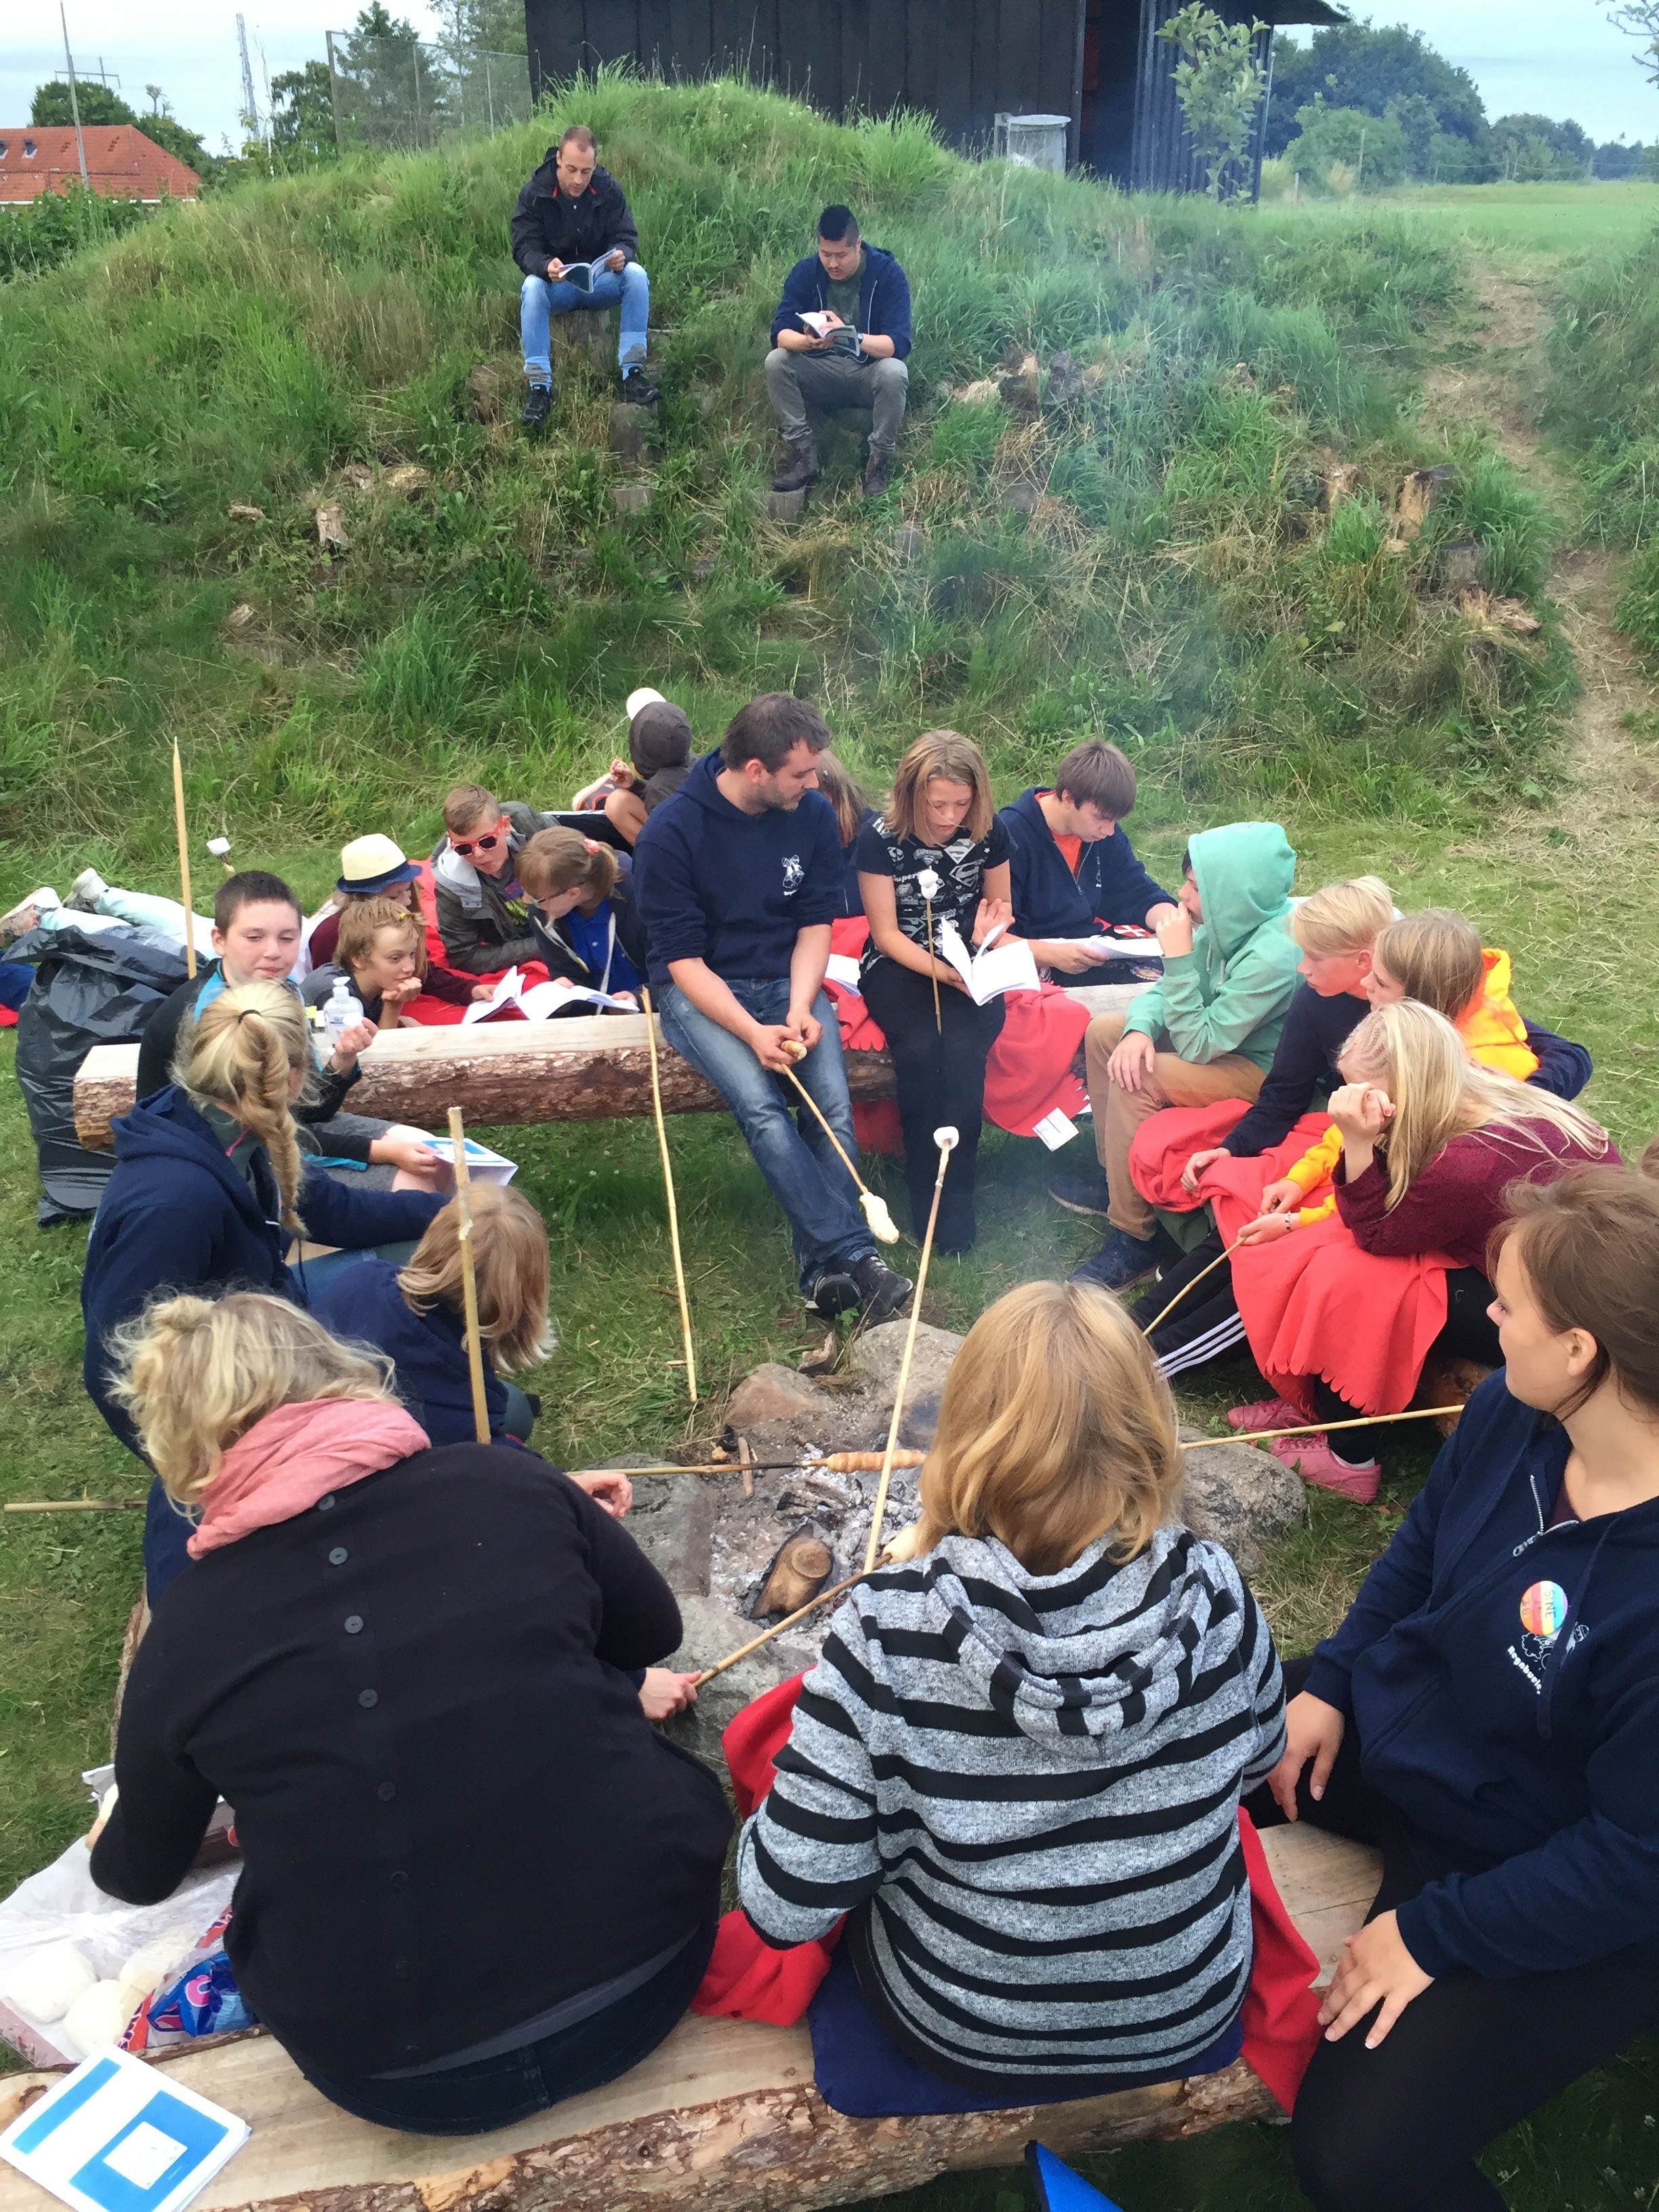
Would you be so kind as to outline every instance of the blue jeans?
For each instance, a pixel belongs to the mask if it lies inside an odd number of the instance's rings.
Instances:
[[[606,270],[597,275],[591,294],[568,283],[527,275],[521,287],[521,337],[526,375],[532,384],[551,384],[550,325],[551,316],[574,311],[605,309],[620,302],[618,362],[623,371],[646,362],[649,313],[649,283],[647,274],[637,262],[629,261],[619,273]]]
[[[672,982],[662,989],[657,1003],[663,1032],[674,1048],[714,1085],[732,1111],[750,1150],[789,1223],[801,1289],[808,1294],[819,1277],[875,1253],[875,1243],[859,1207],[857,1190],[818,1123],[803,1104],[792,1115],[793,1086],[763,1066],[748,1044],[697,1010]],[[858,1157],[836,1011],[821,991],[812,1011],[823,1027],[823,1037],[795,1069],[851,1158]],[[726,980],[728,988],[748,1012],[763,1024],[782,1023],[788,1014],[789,979]]]

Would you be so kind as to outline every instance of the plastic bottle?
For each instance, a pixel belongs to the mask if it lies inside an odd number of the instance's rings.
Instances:
[[[331,1057],[338,1046],[342,1036],[346,1030],[361,1024],[364,1018],[362,1006],[351,991],[347,979],[342,975],[334,981],[331,996],[322,1009],[320,1025],[323,1036],[325,1058]]]

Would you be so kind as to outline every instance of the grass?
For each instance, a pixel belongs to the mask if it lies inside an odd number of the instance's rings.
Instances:
[[[649,679],[682,698],[705,740],[752,690],[786,684],[812,692],[873,788],[917,727],[951,721],[981,743],[1007,798],[1088,729],[1116,737],[1141,770],[1136,843],[1169,881],[1188,829],[1255,812],[1284,819],[1299,851],[1298,890],[1361,870],[1383,873],[1402,905],[1457,904],[1514,956],[1522,1006],[1595,1054],[1591,1104],[1627,1146],[1659,1123],[1659,1032],[1652,902],[1617,896],[1624,856],[1560,798],[1559,731],[1576,679],[1548,596],[1555,546],[1583,518],[1551,511],[1479,433],[1442,444],[1418,420],[1419,374],[1467,304],[1471,252],[1526,246],[1553,270],[1614,246],[1646,215],[1641,188],[1529,188],[1240,213],[954,161],[912,122],[839,127],[744,86],[647,86],[607,76],[560,105],[593,119],[647,239],[668,398],[648,515],[613,520],[605,383],[582,360],[562,369],[551,434],[534,448],[520,439],[506,211],[548,128],[247,189],[161,218],[0,299],[0,904],[89,862],[143,889],[172,888],[165,749],[180,739],[193,823],[320,897],[343,837],[380,828],[423,849],[444,784],[464,775],[544,802],[568,794],[617,748],[626,690]],[[648,1122],[481,1131],[512,1154],[551,1229],[560,1347],[541,1373],[543,1449],[568,1461],[682,1440],[677,1314]],[[896,493],[866,511],[842,438],[805,527],[781,533],[757,522],[770,438],[757,368],[775,286],[823,202],[847,191],[910,269],[920,305],[910,421]],[[86,1820],[77,1771],[103,1757],[120,1632],[140,1578],[136,1515],[0,1525],[0,1887],[59,1850]],[[27,1443],[0,1473],[0,1495],[136,1495],[142,1486],[82,1394],[76,1291],[85,1231],[35,1228],[33,1159],[16,1085],[0,1083],[0,1356]],[[692,1300],[708,1387],[805,1346],[781,1220],[729,1125],[688,1116],[672,1132]],[[1516,2206],[1622,2206],[1654,2180],[1642,2085],[1650,2053],[1594,2076],[1496,2154]],[[1332,1626],[1425,1474],[1430,1443],[1402,1443],[1374,1510],[1319,1498],[1259,1577],[1282,1648],[1302,1650]],[[1073,1264],[1092,1232],[1044,1200],[1048,1154],[994,1134],[984,1147],[981,1246],[933,1279],[945,1317],[962,1328],[1005,1287]],[[1282,2131],[1243,2128],[1185,2145],[1138,2147],[1089,2170],[1133,2208],[1294,2205]],[[1091,377],[1075,414],[1037,422],[943,400],[942,386],[987,373],[1007,343],[1073,350]],[[1488,636],[1435,586],[1440,544],[1474,538],[1492,589],[1517,592],[1546,620],[1540,643]],[[1458,477],[1422,540],[1395,550],[1387,512],[1406,469],[1445,459]],[[1028,2202],[1017,2176],[957,2176],[891,2204],[1005,2212]],[[1242,1360],[1182,1396],[1195,1419],[1257,1390]],[[340,498],[352,547],[325,560],[312,520],[316,498]],[[1358,466],[1358,497],[1325,518],[1322,472],[1334,458]],[[1003,504],[1016,479],[1042,487],[1029,520]],[[431,481],[399,496],[386,471],[404,461]],[[923,532],[921,558],[898,559],[900,521]]]

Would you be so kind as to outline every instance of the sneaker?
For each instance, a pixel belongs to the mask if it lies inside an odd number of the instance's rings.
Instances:
[[[819,1275],[804,1296],[807,1309],[827,1321],[833,1321],[844,1313],[856,1310],[861,1303],[859,1285],[852,1273],[845,1270],[830,1270]]]
[[[773,477],[771,488],[775,492],[788,492],[804,489],[818,479],[819,464],[815,441],[810,440],[804,444],[786,447],[787,458],[779,467]]]
[[[902,1310],[909,1301],[915,1287],[911,1281],[888,1267],[873,1252],[854,1262],[849,1271],[857,1288],[858,1298],[867,1322],[884,1322]]]
[[[108,892],[109,886],[95,868],[88,867],[75,878],[64,904],[70,908],[88,911],[95,911],[97,899]]]
[[[1090,1176],[1055,1176],[1048,1186],[1049,1196],[1064,1208],[1081,1215],[1103,1217],[1108,1213],[1109,1194],[1106,1176],[1097,1170]]]
[[[532,385],[520,417],[521,426],[534,431],[544,426],[550,416],[551,407],[551,393],[550,386]]]
[[[1068,1279],[1117,1292],[1150,1279],[1170,1258],[1178,1256],[1171,1241],[1161,1231],[1146,1240],[1138,1239],[1115,1227],[1097,1251],[1072,1271]]]
[[[862,487],[865,497],[873,499],[884,495],[889,489],[894,456],[890,453],[879,453],[872,449],[868,456]]]
[[[1338,1458],[1322,1435],[1298,1438],[1281,1437],[1273,1440],[1267,1447],[1270,1452],[1310,1484],[1328,1490],[1355,1503],[1368,1504],[1375,1501],[1380,1480],[1380,1462],[1353,1463]]]
[[[59,909],[63,902],[54,888],[43,885],[0,918],[0,937],[9,938],[22,934],[36,926],[40,913]]]
[[[648,408],[655,405],[660,398],[660,390],[649,381],[643,368],[636,365],[629,368],[622,376],[621,391],[623,401],[626,404]]]
[[[1224,1418],[1233,1429],[1251,1431],[1306,1426],[1306,1418],[1300,1410],[1279,1396],[1229,1409]]]

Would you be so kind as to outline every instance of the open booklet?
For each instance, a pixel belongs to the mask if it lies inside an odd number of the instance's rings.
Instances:
[[[607,256],[602,256],[591,262],[565,264],[562,278],[558,280],[568,283],[580,293],[592,294],[598,278],[609,272]]]
[[[544,1022],[574,1004],[588,1003],[597,1007],[634,1012],[639,1010],[632,996],[611,994],[576,985],[564,979],[556,978],[526,988],[520,969],[515,966],[502,977],[488,1000],[472,1002],[462,1015],[463,1026],[487,1019],[515,1006],[527,1020]]]
[[[970,957],[956,927],[947,921],[937,932],[936,947],[939,956],[958,972],[975,1005],[983,1006],[994,997],[1012,991],[1041,989],[1041,983],[1029,944],[1018,939],[999,945],[997,940],[1002,931],[994,930],[976,953]]]
[[[806,311],[799,313],[798,319],[816,339],[829,341],[828,350],[833,354],[844,354],[857,358],[862,352],[860,334],[848,324],[834,320],[829,312]]]
[[[1147,933],[1138,936],[1095,935],[1085,939],[1069,939],[1064,941],[1081,944],[1096,963],[1115,960],[1139,962],[1162,957],[1156,934]]]

